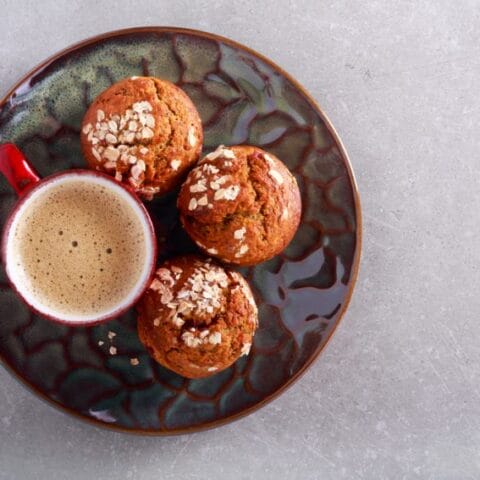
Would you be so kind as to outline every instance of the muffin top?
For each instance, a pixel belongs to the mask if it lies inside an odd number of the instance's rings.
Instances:
[[[93,102],[86,113],[82,123],[81,138],[82,148],[86,159],[91,167],[110,174],[118,180],[128,184],[142,197],[150,200],[154,195],[165,193],[177,186],[188,170],[198,159],[202,148],[203,134],[200,117],[195,107],[187,95],[179,88],[170,82],[153,77],[131,77],[116,83],[101,93]]]
[[[242,355],[248,354],[251,346],[253,334],[257,326],[257,308],[251,291],[247,283],[239,273],[224,269],[210,260],[188,255],[175,258],[164,263],[157,271],[154,279],[138,305],[138,329],[140,338],[154,358],[164,366],[186,377],[195,378],[207,376],[226,368]]]
[[[292,238],[299,224],[301,211],[300,194],[296,180],[283,163],[273,155],[268,153],[257,147],[243,146],[221,147],[204,157],[196,168],[191,171],[181,189],[178,200],[178,204],[184,228],[202,250],[226,262],[242,265],[252,265],[268,259],[282,251]]]

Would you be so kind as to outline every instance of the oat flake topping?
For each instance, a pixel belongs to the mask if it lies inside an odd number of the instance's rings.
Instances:
[[[251,343],[244,343],[241,350],[241,355],[248,355],[250,351],[251,347]]]
[[[235,258],[239,258],[243,256],[247,253],[249,249],[248,245],[244,244],[242,244],[239,249],[235,254]]]
[[[214,314],[221,306],[221,301],[223,294],[223,289],[228,287],[228,276],[224,271],[215,266],[199,264],[194,270],[181,289],[176,293],[175,298],[172,289],[176,284],[183,271],[177,267],[172,267],[172,270],[165,268],[159,268],[156,273],[156,277],[151,283],[149,288],[159,294],[161,303],[167,306],[171,311],[171,321],[180,329],[185,323],[183,316],[191,315]]]
[[[123,179],[121,171],[125,171],[125,166],[129,171],[128,180],[131,185],[139,189],[143,183],[146,167],[144,161],[139,159],[140,155],[146,156],[150,150],[145,146],[133,144],[142,141],[149,140],[154,137],[155,119],[152,114],[153,108],[149,101],[141,101],[135,103],[122,114],[111,114],[107,116],[103,110],[98,109],[96,115],[97,122],[93,125],[89,123],[84,126],[82,131],[87,137],[92,146],[92,153],[98,162],[103,162],[105,169],[115,171],[115,177],[118,181]],[[145,196],[150,197],[157,191],[144,191]]]
[[[280,185],[283,184],[283,178],[281,174],[276,170],[274,169],[270,169],[268,173],[269,173],[270,177],[272,177],[275,182]]]
[[[181,164],[181,161],[177,159],[175,159],[170,162],[170,164],[171,168],[175,171],[177,171]]]
[[[245,236],[246,232],[246,228],[244,227],[241,228],[234,231],[234,239],[238,240],[242,240]]]
[[[222,337],[220,332],[209,333],[209,330],[203,330],[197,335],[198,330],[194,329],[189,330],[182,333],[181,337],[184,342],[188,347],[195,348],[203,344],[210,344],[214,345],[221,344]]]
[[[220,157],[229,159],[233,159],[232,160],[236,158],[233,150],[227,148],[223,145],[220,145],[216,150],[205,156],[203,160],[200,163],[210,160],[212,161]]]
[[[195,128],[192,126],[191,126],[188,131],[188,142],[191,147],[194,147],[197,143],[197,139],[195,133]]]

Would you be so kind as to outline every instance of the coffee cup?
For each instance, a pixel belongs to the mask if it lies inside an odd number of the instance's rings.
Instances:
[[[2,237],[2,259],[7,276],[14,290],[33,311],[53,321],[72,326],[94,325],[111,319],[123,313],[137,301],[149,284],[155,268],[157,249],[157,242],[152,222],[146,209],[135,193],[109,176],[93,170],[68,170],[41,179],[16,146],[12,144],[2,144],[0,148],[0,170],[19,197],[5,224]]]

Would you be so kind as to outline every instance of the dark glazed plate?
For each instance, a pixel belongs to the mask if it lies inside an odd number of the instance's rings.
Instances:
[[[79,128],[83,114],[94,97],[112,83],[125,77],[144,74],[162,77],[179,84],[191,97],[202,115],[205,131],[204,154],[220,144],[250,143],[271,150],[295,173],[301,189],[304,209],[299,231],[283,254],[257,267],[242,270],[254,289],[260,312],[260,325],[250,356],[241,358],[230,369],[204,380],[187,380],[152,362],[136,335],[134,311],[104,325],[87,328],[70,328],[49,322],[29,312],[8,286],[3,267],[0,271],[0,359],[14,374],[40,396],[72,414],[100,425],[136,433],[165,434],[189,432],[226,423],[250,412],[274,398],[303,373],[327,343],[348,304],[357,275],[360,254],[361,224],[359,197],[345,149],[325,115],[299,84],[268,59],[230,40],[210,34],[184,29],[147,27],[109,33],[84,42],[61,52],[32,71],[8,93],[0,105],[0,142],[16,142],[42,176],[85,165],[80,151]],[[159,235],[159,259],[196,249],[178,225],[174,193],[148,205]],[[13,192],[2,177],[0,181],[0,228],[16,199]],[[117,347],[117,355],[109,355],[110,345]],[[139,365],[131,365],[131,358],[138,358]]]

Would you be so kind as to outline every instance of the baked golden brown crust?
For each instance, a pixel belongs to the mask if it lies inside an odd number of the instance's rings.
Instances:
[[[164,366],[188,378],[200,378],[214,374],[228,367],[241,356],[249,353],[253,336],[258,323],[256,306],[248,284],[239,273],[230,270],[226,270],[209,260],[194,256],[181,256],[165,262],[157,271],[155,278],[137,306],[139,314],[137,323],[139,336],[154,359]]]
[[[229,147],[222,146],[202,159],[197,167],[191,171],[181,189],[178,200],[181,221],[186,231],[203,251],[224,261],[240,265],[253,265],[266,260],[280,253],[292,239],[298,227],[301,213],[301,198],[296,180],[287,168],[279,159],[257,147],[242,145]]]
[[[153,77],[132,77],[116,83],[100,94],[93,102],[86,113],[82,123],[81,142],[84,155],[90,167],[108,173],[134,188],[143,198],[150,199],[155,195],[165,193],[176,187],[189,169],[198,159],[202,149],[203,133],[200,117],[195,107],[187,95],[179,88],[170,82]]]

